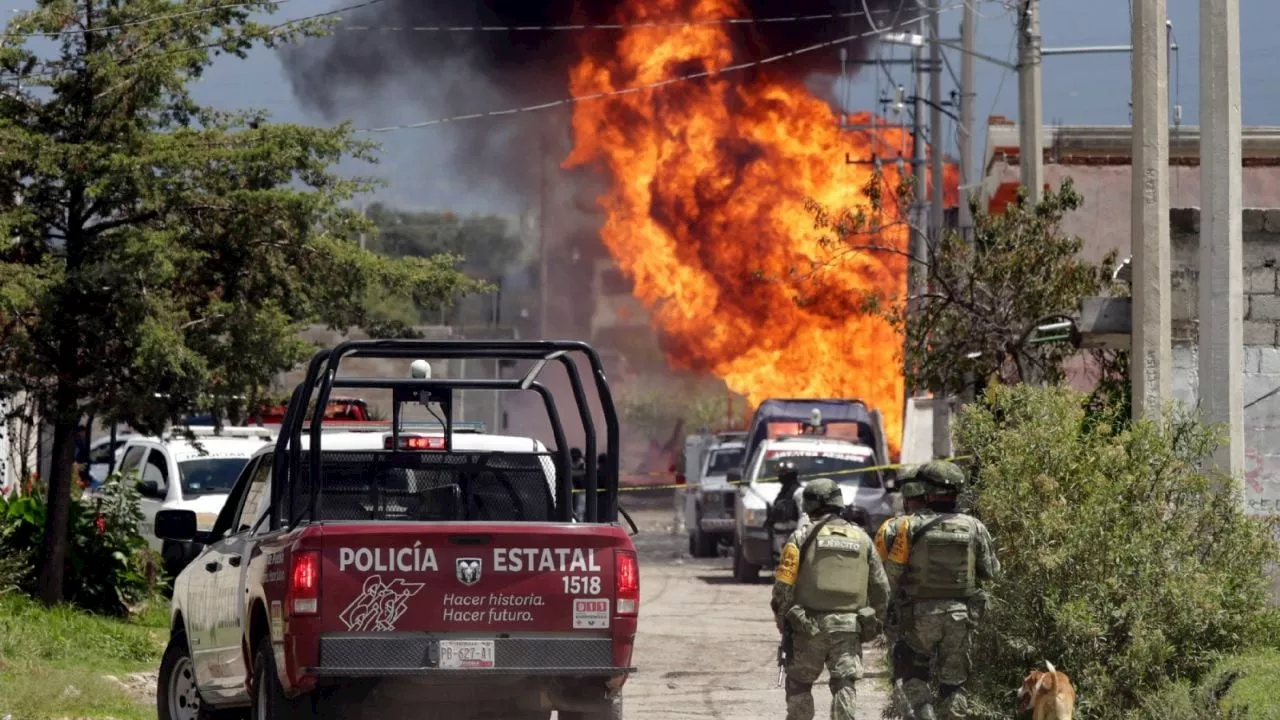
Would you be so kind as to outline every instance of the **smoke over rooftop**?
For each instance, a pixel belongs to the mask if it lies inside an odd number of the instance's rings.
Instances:
[[[539,104],[568,97],[568,69],[586,51],[598,52],[616,42],[617,30],[546,31],[535,30],[432,32],[401,30],[345,30],[285,52],[285,65],[294,93],[304,106],[331,119],[376,117],[378,122],[396,123]],[[417,131],[434,134],[431,149],[447,148],[445,159],[426,152],[422,160],[480,192],[498,193],[510,199],[528,198],[536,191],[539,166],[535,161],[541,121],[555,122],[563,132],[562,145],[551,149],[560,159],[568,149],[568,112],[543,111]],[[348,13],[343,21],[345,25],[395,29],[417,26],[532,26],[615,23],[621,0],[497,0],[389,0]],[[731,31],[740,61],[764,58],[816,43],[865,32],[873,28],[865,15],[830,19],[733,25]],[[797,1],[777,0],[720,0],[724,17],[770,18],[869,11],[876,27],[915,16],[912,0]],[[770,71],[806,76],[816,72],[834,72],[837,49],[831,48],[770,65]],[[682,17],[653,17],[654,22],[676,22],[694,17],[693,8],[711,5],[707,0],[687,0],[688,14]],[[853,57],[865,54],[865,42],[849,46]],[[673,32],[673,28],[656,28],[654,33]]]

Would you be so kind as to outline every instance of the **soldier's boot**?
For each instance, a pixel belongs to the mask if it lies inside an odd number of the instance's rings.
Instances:
[[[833,677],[828,681],[832,694],[832,700],[830,708],[830,720],[855,720],[856,714],[856,691],[854,679],[849,677]]]
[[[915,707],[913,710],[914,716],[916,720],[939,720],[931,703],[925,703]]]
[[[964,720],[968,717],[967,708],[967,693],[962,685],[939,684],[939,696],[940,720]]]
[[[785,682],[785,687],[787,711],[786,720],[813,720],[815,713],[812,691],[812,684],[802,683],[788,676]]]

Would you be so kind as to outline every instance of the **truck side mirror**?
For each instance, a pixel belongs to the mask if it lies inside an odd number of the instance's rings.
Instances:
[[[197,517],[195,511],[184,509],[168,509],[157,512],[154,522],[154,533],[158,538],[175,542],[190,542],[194,540],[198,533]]]
[[[150,498],[158,498],[162,499],[164,495],[157,481],[153,479],[148,479],[144,480],[140,480],[135,484],[138,491],[142,496]]]

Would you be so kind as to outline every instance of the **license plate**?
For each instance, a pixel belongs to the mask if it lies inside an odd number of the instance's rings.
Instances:
[[[440,641],[439,653],[440,657],[439,667],[443,669],[482,669],[493,668],[495,664],[494,642],[490,640],[455,640],[453,641]]]

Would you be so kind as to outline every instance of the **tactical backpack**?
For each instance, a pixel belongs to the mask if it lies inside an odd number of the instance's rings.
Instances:
[[[867,605],[869,566],[868,554],[872,547],[860,529],[837,516],[832,515],[815,525],[800,551],[795,600],[798,604],[810,610],[825,612],[857,612]]]

